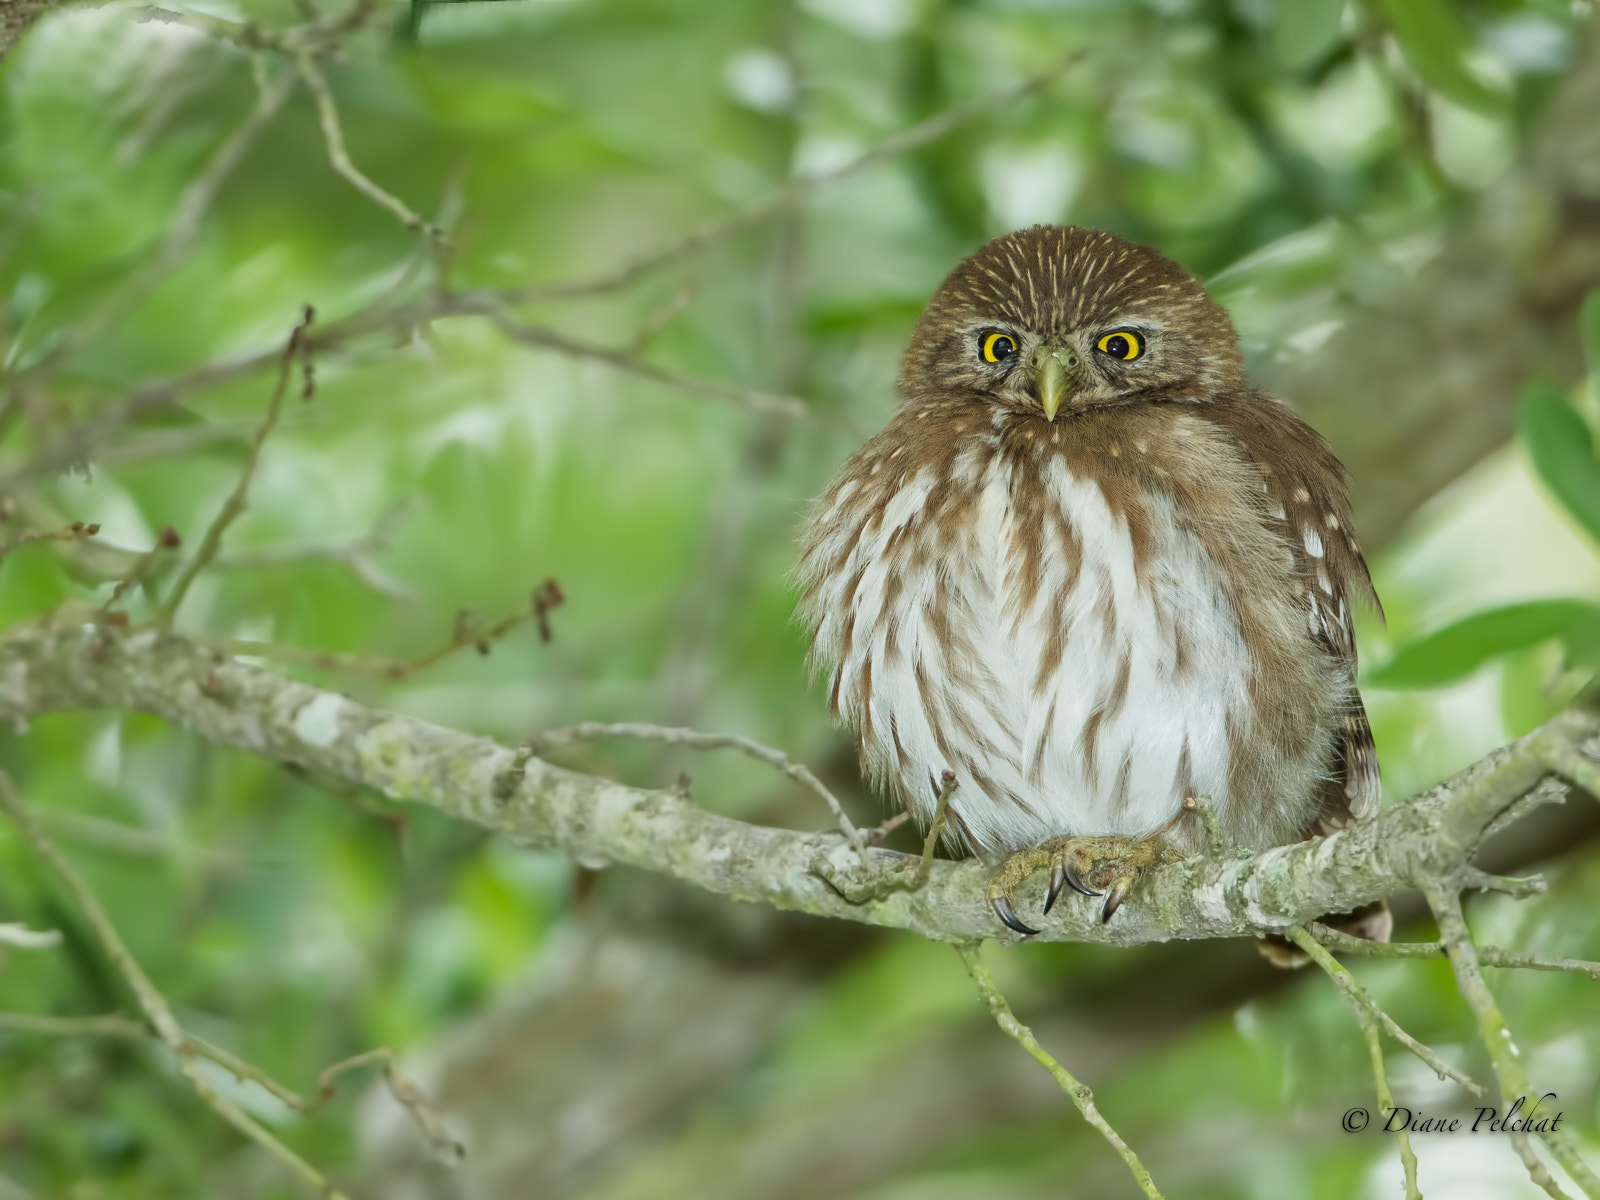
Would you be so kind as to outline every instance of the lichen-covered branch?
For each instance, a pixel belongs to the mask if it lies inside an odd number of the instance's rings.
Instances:
[[[987,868],[981,862],[935,862],[920,889],[885,889],[875,885],[908,864],[907,856],[873,847],[860,860],[838,832],[795,832],[752,825],[703,811],[679,790],[648,790],[570,771],[493,741],[381,710],[231,658],[176,635],[108,626],[91,609],[63,609],[46,621],[17,627],[0,640],[0,719],[21,720],[68,709],[126,709],[154,714],[215,743],[235,746],[432,808],[528,845],[559,850],[587,866],[630,865],[667,874],[712,893],[821,916],[909,930],[932,939],[961,943],[988,936],[1014,940],[997,925],[986,899]],[[1135,944],[1179,938],[1232,937],[1279,930],[1385,897],[1407,887],[1452,877],[1474,854],[1486,826],[1549,773],[1548,763],[1567,750],[1588,756],[1583,744],[1600,733],[1600,717],[1574,709],[1423,794],[1330,837],[1247,855],[1190,859],[1154,870],[1115,921],[1103,925],[1089,902],[1065,899],[1042,924],[1038,940]],[[1042,881],[1035,881],[1032,905],[1042,907]]]
[[[1460,991],[1474,1013],[1505,1103],[1509,1106],[1520,1098],[1533,1099],[1527,1072],[1510,1029],[1480,971],[1476,949],[1462,911],[1457,887],[1451,882],[1428,882],[1423,891],[1438,923]],[[1539,1133],[1543,1143],[1589,1200],[1600,1200],[1600,1179],[1584,1161],[1569,1133],[1557,1127]],[[1512,1130],[1510,1139],[1534,1180],[1553,1197],[1563,1193],[1533,1153],[1527,1130]]]

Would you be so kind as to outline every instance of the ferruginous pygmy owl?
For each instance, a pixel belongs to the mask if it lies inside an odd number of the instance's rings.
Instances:
[[[1033,872],[1051,869],[1046,913],[1066,886],[1105,898],[1101,916],[1108,921],[1149,865],[1198,851],[1204,830],[1189,797],[1210,796],[1220,833],[1232,846],[1259,849],[1309,837],[1375,811],[1381,793],[1375,748],[1357,687],[1352,603],[1377,600],[1352,528],[1343,469],[1320,436],[1287,408],[1246,384],[1238,336],[1227,314],[1184,269],[1152,250],[1100,231],[1037,226],[993,240],[953,270],[920,316],[901,367],[899,408],[887,426],[847,460],[809,515],[797,574],[816,664],[831,669],[831,709],[858,732],[865,771],[898,796],[925,827],[935,816],[944,771],[954,772],[946,833],[981,854],[1007,854],[988,891],[999,919],[1021,934],[1036,932],[1015,915],[1012,890]]]

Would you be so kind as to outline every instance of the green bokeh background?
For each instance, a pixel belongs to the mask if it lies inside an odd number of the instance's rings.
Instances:
[[[644,328],[648,361],[682,375],[803,398],[811,415],[792,420],[511,341],[480,317],[390,329],[317,358],[315,398],[290,400],[222,554],[178,613],[178,630],[408,662],[447,641],[459,609],[498,619],[549,576],[566,592],[547,645],[531,625],[399,681],[363,671],[298,671],[365,700],[509,740],[580,720],[645,721],[739,732],[812,763],[864,823],[881,816],[807,672],[787,578],[802,504],[893,407],[896,362],[914,317],[945,271],[988,236],[1034,221],[1074,221],[1150,243],[1204,277],[1234,314],[1258,379],[1292,381],[1353,311],[1374,311],[1528,166],[1556,100],[1593,62],[1593,4],[1550,0],[807,0],[509,0],[382,6],[325,66],[355,163],[382,187],[451,229],[448,286],[498,288],[598,275],[766,200],[795,178],[843,164],[904,127],[1083,53],[1049,85],[618,291],[518,310],[579,340],[623,348]],[[354,1085],[309,1118],[218,1072],[218,1084],[355,1196],[868,1197],[879,1199],[1135,1195],[1121,1162],[987,1017],[949,948],[706,902],[639,874],[593,872],[195,740],[148,718],[92,713],[0,732],[0,759],[108,906],[130,948],[191,1029],[305,1092],[329,1062],[384,1044],[436,1094],[473,1156],[454,1176],[423,1163],[382,1091]],[[115,5],[64,10],[42,22],[0,67],[0,463],[13,531],[99,522],[95,542],[20,545],[0,564],[0,623],[109,597],[116,576],[170,524],[191,548],[235,482],[273,385],[267,369],[185,392],[102,441],[78,469],[19,479],[31,454],[156,382],[280,345],[307,303],[323,327],[386,296],[427,297],[436,265],[415,236],[332,171],[307,91],[299,87],[220,189],[174,268],[109,324],[95,314],[155,258],[188,186],[288,61]],[[989,948],[1006,991],[1174,1196],[1339,1198],[1401,1195],[1393,1140],[1339,1129],[1346,1108],[1376,1105],[1358,1028],[1326,978],[1270,973],[1247,946]],[[0,1197],[297,1196],[287,1173],[215,1119],[153,1045],[0,1032]],[[1361,627],[1369,665],[1470,614],[1558,598],[1600,603],[1600,542],[1509,433],[1503,445],[1393,527],[1371,559],[1390,620]],[[1501,644],[1468,637],[1424,680],[1399,671],[1367,691],[1390,801],[1427,786],[1559,710],[1592,673],[1592,628],[1538,623]],[[79,915],[9,825],[0,827],[0,919],[63,932],[56,950],[0,949],[0,1010],[67,1015],[134,1009]],[[1596,1151],[1600,987],[1585,977],[1529,972],[1492,978],[1532,1072]],[[1550,892],[1468,906],[1483,941],[1600,960],[1600,855],[1580,813],[1560,850],[1532,849]],[[748,820],[822,829],[817,801],[756,762],[605,741],[559,754],[577,768],[654,786],[689,771],[698,803]],[[1482,1078],[1489,1074],[1447,964],[1357,964],[1357,973],[1406,1028]],[[1419,1137],[1429,1197],[1538,1195],[1502,1137]],[[1584,337],[1574,313],[1508,309],[1507,322],[1547,321],[1569,352],[1547,375],[1563,413],[1594,428],[1597,389],[1575,371]],[[1434,1114],[1471,1109],[1466,1097],[1398,1054],[1389,1060],[1398,1102]],[[1353,433],[1330,426],[1358,497],[1409,464],[1361,457]],[[279,31],[304,18],[292,5],[250,0],[191,9]],[[636,987],[606,991],[611,952],[642,972]],[[325,550],[359,543],[377,528],[360,572]],[[488,1037],[499,1074],[462,1050]],[[1500,222],[1515,259],[1522,209]],[[1405,937],[1432,930],[1402,904]]]

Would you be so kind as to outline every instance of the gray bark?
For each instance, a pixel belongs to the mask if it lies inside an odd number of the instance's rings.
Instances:
[[[52,711],[123,708],[153,714],[215,742],[311,768],[400,800],[422,804],[533,847],[559,850],[587,867],[625,864],[663,873],[715,894],[820,916],[906,930],[943,942],[1008,936],[986,903],[987,866],[981,862],[935,862],[923,887],[904,887],[913,859],[875,848],[860,862],[837,832],[805,833],[757,826],[705,812],[681,791],[640,789],[569,771],[484,738],[375,708],[226,656],[178,636],[103,626],[82,610],[16,629],[0,640],[0,718],[23,721]],[[1426,881],[1459,878],[1492,821],[1551,772],[1547,764],[1563,755],[1591,764],[1600,722],[1591,712],[1573,710],[1423,794],[1330,837],[1254,853],[1193,858],[1150,872],[1135,898],[1108,925],[1098,922],[1098,904],[1071,896],[1044,920],[1038,939],[1131,945],[1168,939],[1248,936],[1354,908]],[[1038,915],[1043,879],[1035,879],[1018,910]]]

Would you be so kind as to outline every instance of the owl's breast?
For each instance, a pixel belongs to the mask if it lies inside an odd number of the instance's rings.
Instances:
[[[1238,591],[1185,506],[1183,489],[1165,484],[1162,471],[1122,462],[1115,471],[1042,445],[1011,454],[996,442],[967,444],[941,469],[926,465],[877,487],[872,476],[839,487],[813,521],[801,570],[818,659],[834,664],[832,694],[836,712],[860,733],[865,760],[874,775],[893,782],[920,818],[930,819],[942,770],[958,775],[952,809],[968,840],[984,850],[1012,849],[1068,833],[1155,833],[1178,819],[1185,796],[1207,794],[1224,805],[1241,786],[1242,747],[1254,733],[1252,636],[1260,622],[1242,626]],[[1260,844],[1286,839],[1289,815],[1269,829],[1235,829],[1236,840]],[[1320,766],[1311,754],[1295,767],[1304,778],[1271,781],[1308,791]]]

